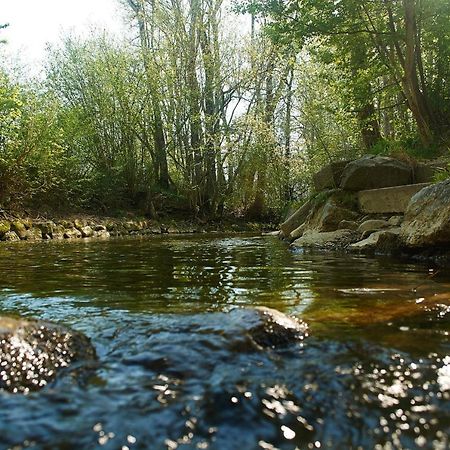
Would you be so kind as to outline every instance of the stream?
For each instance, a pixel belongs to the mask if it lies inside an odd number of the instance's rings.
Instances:
[[[96,349],[99,363],[82,375],[67,371],[41,391],[21,396],[0,391],[0,450],[13,449],[152,449],[285,450],[304,449],[448,449],[450,444],[450,271],[425,263],[409,263],[392,259],[314,252],[292,251],[274,237],[211,234],[190,236],[159,236],[143,238],[0,244],[0,315],[16,315],[60,322],[88,335]],[[301,342],[277,349],[256,349],[245,344],[245,326],[227,323],[227,310],[242,306],[267,306],[297,317],[309,324],[309,336]]]

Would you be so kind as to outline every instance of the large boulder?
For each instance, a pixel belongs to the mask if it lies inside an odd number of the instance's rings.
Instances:
[[[15,393],[25,393],[43,388],[56,377],[61,370],[76,362],[91,361],[96,358],[95,350],[90,343],[89,339],[82,334],[65,327],[47,322],[31,320],[25,320],[0,316],[0,389]]]
[[[428,185],[426,182],[421,184],[415,184],[390,187],[378,189],[373,189],[361,191],[358,194],[359,209],[365,213],[375,213],[379,214],[392,213],[404,213],[411,199],[415,194]]]
[[[339,187],[344,169],[350,161],[339,161],[337,162],[333,162],[325,166],[318,172],[313,176],[314,187],[316,191],[322,191],[328,189],[334,189]]]
[[[308,328],[307,324],[292,317],[286,315],[274,309],[263,307],[255,307],[253,308],[235,308],[230,311],[227,318],[231,323],[236,322],[239,326],[244,325],[246,335],[257,347],[266,348],[273,348],[285,346],[302,340],[308,336]]]
[[[412,197],[405,214],[404,221],[401,228],[401,241],[405,246],[413,248],[428,247],[442,245],[450,245],[450,178],[445,181],[426,187]]]
[[[358,191],[372,189],[377,189],[386,187],[404,185],[412,183],[412,170],[409,165],[393,158],[377,156],[367,156],[351,162],[345,168],[343,172],[340,187],[345,190],[354,191]]]

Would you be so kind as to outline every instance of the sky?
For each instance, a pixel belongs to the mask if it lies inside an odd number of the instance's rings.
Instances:
[[[118,0],[0,0],[0,24],[9,23],[9,28],[0,31],[0,38],[8,41],[5,49],[8,55],[14,58],[18,58],[24,64],[36,67],[40,65],[45,56],[45,51],[47,44],[57,43],[65,33],[70,32],[80,35],[87,34],[93,28],[106,29],[114,33],[119,33],[123,28],[123,20]]]

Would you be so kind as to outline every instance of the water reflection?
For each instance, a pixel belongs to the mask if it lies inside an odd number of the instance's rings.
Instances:
[[[277,240],[246,236],[239,238],[197,237],[114,240],[108,242],[46,243],[0,246],[0,311],[61,321],[91,336],[101,361],[96,374],[84,385],[65,375],[39,393],[23,397],[0,393],[0,448],[77,449],[234,449],[395,448],[449,448],[450,410],[449,276],[442,272],[430,278],[428,265],[405,265],[391,260],[308,253],[291,253]],[[301,345],[263,352],[245,344],[245,324],[231,323],[223,311],[234,305],[262,304],[302,316],[311,325],[312,335]]]

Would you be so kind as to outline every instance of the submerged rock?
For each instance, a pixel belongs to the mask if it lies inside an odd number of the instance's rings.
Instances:
[[[265,307],[256,307],[252,308],[236,308],[230,311],[227,318],[244,326],[245,332],[252,342],[259,347],[266,348],[272,348],[285,346],[302,340],[308,336],[308,328],[307,324],[273,309]]]
[[[94,360],[96,356],[95,351],[87,337],[82,334],[59,325],[40,321],[18,319],[0,316],[0,389],[15,393],[24,393],[41,389],[56,377],[59,371],[73,363],[80,361]]]
[[[445,245],[450,245],[450,178],[445,181],[426,187],[412,197],[407,209],[401,231],[401,236],[402,242],[405,246],[414,248],[430,246]]]
[[[345,229],[329,232],[319,232],[312,230],[305,232],[302,237],[296,240],[292,244],[293,247],[323,249],[334,250],[343,249],[358,240],[360,234],[353,230]]]

